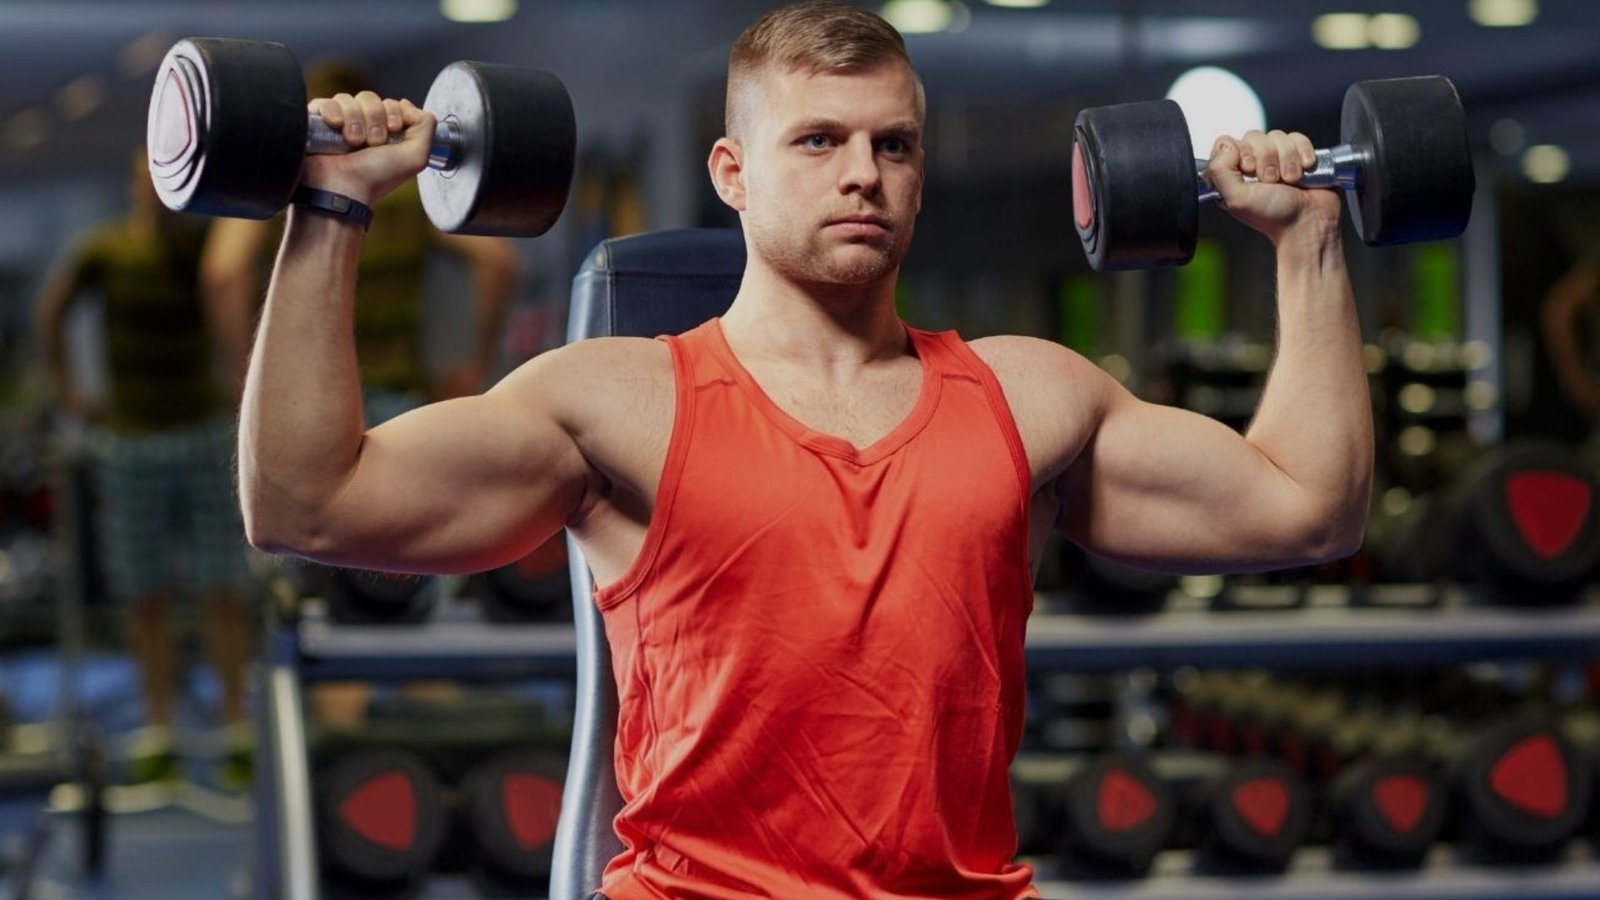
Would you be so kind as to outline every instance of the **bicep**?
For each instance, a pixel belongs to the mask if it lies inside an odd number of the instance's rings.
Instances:
[[[327,550],[317,556],[327,562],[408,571],[437,573],[482,571],[515,560],[554,534],[578,506],[587,487],[587,466],[573,439],[545,408],[513,386],[504,385],[487,394],[430,404],[367,431],[355,466],[347,480],[320,513]]]
[[[1143,402],[1111,382],[1100,420],[1082,452],[1061,477],[1059,527],[1068,537],[1099,554],[1135,566],[1184,573],[1271,569],[1307,562],[1316,520],[1312,498],[1255,446],[1219,422],[1190,411]]]

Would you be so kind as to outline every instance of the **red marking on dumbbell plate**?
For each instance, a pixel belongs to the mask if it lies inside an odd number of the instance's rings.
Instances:
[[[1157,804],[1153,794],[1141,780],[1120,769],[1112,769],[1102,776],[1097,802],[1097,816],[1102,828],[1111,833],[1124,832],[1144,825],[1156,812]]]
[[[1429,784],[1425,779],[1414,775],[1397,774],[1384,777],[1378,780],[1373,788],[1372,795],[1378,810],[1383,819],[1394,831],[1404,834],[1414,831],[1420,823],[1430,798]]]
[[[411,779],[401,772],[387,772],[368,780],[351,792],[339,806],[339,816],[355,833],[373,844],[401,851],[410,850],[416,841],[416,798]]]
[[[502,801],[509,827],[517,843],[525,849],[531,850],[541,847],[552,839],[555,833],[561,803],[562,787],[548,778],[531,774],[511,773],[502,780]]]
[[[1281,831],[1286,821],[1290,803],[1288,790],[1279,778],[1263,777],[1243,782],[1234,788],[1231,799],[1235,809],[1250,827],[1263,836],[1274,837]]]
[[[1552,737],[1547,734],[1535,734],[1515,744],[1496,761],[1491,771],[1490,784],[1495,794],[1516,808],[1538,817],[1554,819],[1566,811],[1568,784],[1565,759]]]
[[[1094,223],[1095,211],[1080,143],[1074,142],[1072,154],[1072,187],[1074,217],[1077,227],[1088,230]]]
[[[1589,514],[1592,502],[1591,489],[1582,480],[1560,472],[1539,470],[1516,472],[1507,477],[1504,487],[1509,508],[1519,532],[1530,548],[1542,559],[1553,560],[1566,552],[1578,535]]]

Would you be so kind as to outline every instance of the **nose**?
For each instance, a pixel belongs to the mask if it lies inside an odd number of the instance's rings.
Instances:
[[[877,156],[870,136],[858,134],[851,137],[838,157],[841,162],[839,189],[842,194],[862,193],[870,196],[876,194],[881,186],[881,173]]]

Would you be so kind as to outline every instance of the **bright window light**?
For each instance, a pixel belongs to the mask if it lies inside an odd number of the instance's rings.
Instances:
[[[1047,5],[1051,0],[985,0],[989,5],[1006,8],[1039,8]]]
[[[1387,50],[1403,50],[1414,46],[1420,38],[1420,26],[1417,20],[1410,15],[1389,13],[1370,16],[1368,24],[1368,36],[1373,46]]]
[[[1250,130],[1266,130],[1264,110],[1259,97],[1249,84],[1233,72],[1219,67],[1203,66],[1188,71],[1179,76],[1168,90],[1166,96],[1177,103],[1183,111],[1189,128],[1195,158],[1208,158],[1215,140],[1222,135],[1240,136]]]
[[[1368,30],[1368,16],[1360,13],[1328,13],[1319,16],[1312,22],[1312,35],[1317,44],[1325,49],[1346,50],[1364,49],[1370,46]]]
[[[513,17],[517,11],[517,0],[441,0],[440,7],[442,15],[450,21],[464,23],[491,23],[505,21]]]
[[[887,0],[881,11],[882,17],[903,34],[925,34],[941,32],[951,26],[954,15],[950,4],[942,0]]]
[[[1468,4],[1468,14],[1473,21],[1482,26],[1489,27],[1519,27],[1529,25],[1537,19],[1539,10],[1537,0],[1471,0]]]

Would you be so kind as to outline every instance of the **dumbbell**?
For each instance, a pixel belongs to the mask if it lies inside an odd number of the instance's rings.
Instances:
[[[448,834],[448,822],[444,788],[433,769],[414,753],[396,748],[368,748],[345,754],[318,772],[316,799],[317,840],[321,867],[328,881],[356,892],[351,896],[398,896],[414,889],[431,869]]]
[[[1428,76],[1359,82],[1346,91],[1341,116],[1343,145],[1316,151],[1317,166],[1303,174],[1299,187],[1346,190],[1357,233],[1371,247],[1452,237],[1462,233],[1468,221],[1475,182],[1464,112],[1454,85],[1446,77]],[[1102,271],[1181,265],[1191,260],[1197,239],[1199,206],[1220,197],[1202,177],[1207,162],[1193,158],[1185,116],[1175,101],[1161,100],[1083,109],[1076,119],[1072,164],[1074,222],[1092,268]]]
[[[1118,751],[1065,760],[1054,767],[1039,759],[1012,768],[1031,791],[1029,810],[1030,839],[1037,843],[1054,839],[1056,858],[1065,875],[1072,878],[1138,878],[1147,873],[1158,851],[1192,845],[1200,850],[1198,865],[1210,871],[1280,871],[1305,839],[1311,820],[1310,796],[1302,780],[1284,766],[1268,760],[1232,759],[1204,752],[1166,751],[1152,754]],[[1041,782],[1057,772],[1055,785]]]
[[[471,864],[476,878],[495,889],[482,891],[485,896],[543,893],[549,879],[553,856],[553,841],[559,817],[566,766],[559,756],[537,747],[521,747],[505,751],[474,768],[464,777],[459,794],[460,818],[471,843]]]
[[[1454,485],[1414,501],[1411,509],[1394,526],[1378,553],[1396,575],[1407,580],[1433,581],[1446,578],[1487,585],[1495,602],[1518,604],[1556,603],[1579,599],[1600,566],[1600,478],[1580,454],[1549,442],[1521,441],[1492,451],[1468,467]]]
[[[310,580],[325,602],[328,618],[335,623],[347,625],[403,625],[423,623],[432,613],[436,596],[434,579],[417,576],[351,569],[318,566]]]
[[[255,219],[268,219],[290,202],[306,155],[350,152],[341,134],[308,112],[301,68],[292,53],[282,44],[217,38],[186,38],[174,44],[158,69],[147,116],[148,168],[158,196],[169,209],[200,214]],[[564,85],[550,73],[530,68],[466,61],[449,64],[435,79],[422,105],[438,119],[427,168],[417,177],[423,204],[431,221],[443,231],[476,235],[537,236],[551,227],[564,207],[574,169],[576,129],[572,104]]]

